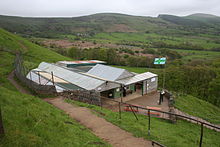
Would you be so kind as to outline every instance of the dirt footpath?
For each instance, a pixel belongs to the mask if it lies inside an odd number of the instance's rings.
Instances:
[[[152,147],[151,142],[146,140],[142,138],[137,138],[132,135],[132,134],[125,131],[107,121],[103,118],[99,117],[94,114],[87,108],[74,106],[68,103],[64,102],[64,100],[61,96],[57,98],[50,99],[46,99],[44,100],[51,104],[67,113],[70,117],[76,120],[83,125],[91,130],[95,135],[104,140],[110,144],[115,147]]]
[[[26,90],[25,88],[18,84],[16,80],[14,78],[14,71],[13,71],[8,75],[8,79],[11,83],[12,84],[14,85],[19,92],[26,94],[32,95],[30,91]]]

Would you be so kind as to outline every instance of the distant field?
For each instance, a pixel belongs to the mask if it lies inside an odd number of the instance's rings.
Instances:
[[[195,59],[200,59],[204,60],[209,59],[220,58],[220,52],[210,51],[201,51],[189,50],[185,50],[175,49],[175,51],[180,52],[183,57],[182,59],[185,61]]]
[[[173,45],[177,45],[179,44],[188,42],[193,44],[194,45],[198,45],[205,48],[205,49],[209,49],[214,47],[219,48],[220,46],[220,42],[217,37],[213,38],[209,37],[202,36],[204,37],[192,36],[166,36],[157,34],[149,33],[99,33],[94,36],[85,39],[87,40],[96,41],[102,43],[109,43],[107,42],[115,43],[119,43],[119,44],[125,41],[128,42],[146,43],[149,44],[152,42],[164,42]]]

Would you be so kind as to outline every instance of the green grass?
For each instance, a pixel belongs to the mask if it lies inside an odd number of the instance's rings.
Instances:
[[[23,57],[25,62],[28,67],[32,68],[37,66],[41,61],[54,62],[60,60],[68,60],[69,58],[64,57],[45,48],[35,45],[20,37],[16,36],[1,29],[0,30],[0,76],[0,106],[2,111],[4,128],[5,130],[5,135],[0,141],[0,146],[9,147],[16,146],[20,147],[33,146],[59,146],[57,147],[66,146],[73,146],[75,147],[90,146],[94,147],[99,146],[111,146],[106,143],[91,133],[91,131],[81,125],[77,122],[72,119],[70,119],[68,115],[49,104],[41,100],[40,98],[20,93],[16,89],[7,79],[8,74],[13,70],[13,62],[15,57],[15,53],[19,50],[23,52],[24,56]]]
[[[197,116],[206,120],[212,123],[219,124],[220,124],[220,108],[217,107],[203,100],[201,100],[192,96],[188,95],[184,96],[180,96],[176,97],[175,102],[175,107],[176,107],[180,110],[194,116]]]
[[[151,118],[151,136],[148,136],[147,129],[148,131],[148,117],[143,115],[138,115],[138,121],[137,121],[132,113],[128,112],[122,112],[122,119],[119,119],[119,115],[117,112],[113,112],[103,108],[102,110],[100,107],[83,103],[77,101],[69,100],[65,100],[69,103],[76,104],[83,107],[87,107],[93,110],[99,116],[104,118],[108,121],[133,134],[134,136],[139,137],[143,137],[146,139],[151,140],[155,140],[160,143],[167,146],[172,147],[176,147],[176,146],[180,147],[197,146],[199,145],[200,133],[200,126],[195,124],[193,124],[183,120],[178,120],[176,124],[173,124],[166,120],[161,119],[157,118]],[[214,147],[218,147],[220,143],[219,136],[220,138],[220,133],[206,128],[204,128],[203,145],[204,147],[208,147],[210,146]]]
[[[209,59],[208,60],[220,58],[220,52],[210,51],[199,51],[191,50],[187,50],[173,49],[178,52],[182,55],[182,60],[184,61],[194,60],[196,59],[205,60]]]
[[[77,122],[71,119],[65,114],[61,111],[57,109],[36,97],[19,93],[19,92],[0,87],[0,100],[3,117],[3,121],[6,135],[0,142],[1,146],[7,147],[16,146],[74,146],[78,147],[85,146],[106,146],[108,145],[94,135],[86,128],[82,126]],[[102,145],[97,145],[96,142],[98,142]]]

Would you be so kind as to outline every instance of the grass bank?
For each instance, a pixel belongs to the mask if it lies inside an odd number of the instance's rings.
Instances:
[[[95,113],[101,117],[105,118],[108,121],[131,133],[135,136],[138,137],[142,137],[151,140],[155,140],[163,144],[164,145],[171,147],[176,147],[176,146],[180,147],[197,146],[199,145],[200,133],[200,126],[195,124],[193,124],[183,120],[178,120],[176,124],[173,124],[166,120],[161,119],[157,118],[151,118],[151,136],[148,136],[147,130],[148,128],[148,117],[143,115],[138,115],[138,121],[137,121],[132,113],[128,112],[122,112],[122,119],[119,119],[119,115],[117,112],[113,112],[110,110],[98,107],[98,106],[88,104],[76,101],[65,99],[69,103],[78,105],[82,107],[86,107],[92,109]],[[220,138],[220,133],[206,128],[204,128],[203,145],[205,147],[209,147],[210,145],[213,147],[218,147],[220,143],[219,136]]]
[[[204,119],[212,123],[216,124],[220,124],[220,108],[217,107],[205,101],[189,95],[180,96],[176,97],[175,102],[175,107],[182,111],[194,116],[196,116]]]

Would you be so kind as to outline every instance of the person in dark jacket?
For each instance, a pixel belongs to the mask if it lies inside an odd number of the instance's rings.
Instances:
[[[163,98],[165,93],[163,89],[160,93],[159,104],[160,106],[163,101]]]

